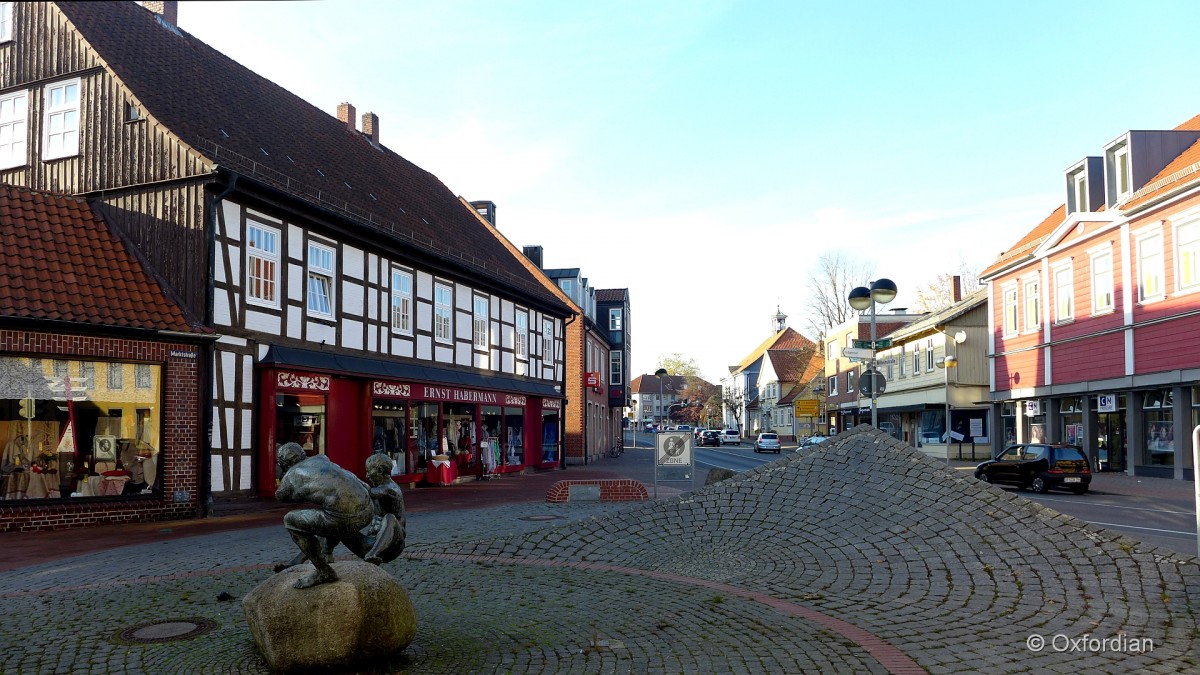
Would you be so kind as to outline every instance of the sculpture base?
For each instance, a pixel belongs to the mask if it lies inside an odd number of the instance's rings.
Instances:
[[[293,589],[295,581],[313,572],[312,564],[307,563],[289,568],[267,579],[245,596],[242,603],[253,638],[271,669],[283,671],[342,668],[392,655],[404,649],[413,641],[416,631],[416,615],[406,590],[380,567],[360,561],[345,561],[332,564],[339,580],[305,589]]]

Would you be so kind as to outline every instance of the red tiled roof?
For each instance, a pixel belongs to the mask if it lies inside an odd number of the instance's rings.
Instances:
[[[811,368],[814,362],[820,362],[820,368],[823,372],[823,354],[813,346],[805,348],[791,349],[770,348],[767,352],[775,372],[780,382],[807,382],[804,376]]]
[[[790,327],[785,328],[767,339],[753,351],[737,366],[730,369],[732,374],[745,369],[758,360],[769,349],[817,349],[813,342]]]
[[[60,321],[103,326],[200,333],[212,332],[190,322],[178,305],[170,300],[98,214],[82,199],[52,195],[0,184],[0,303],[0,317]]]
[[[997,260],[988,267],[979,275],[981,279],[985,278],[1015,262],[1020,258],[1029,256],[1066,218],[1065,204],[1055,209],[1051,214],[1023,237],[1011,248],[1000,255]]]
[[[364,134],[352,132],[332,114],[322,110],[241,65],[184,31],[171,31],[159,24],[155,14],[132,2],[58,2],[60,10],[144,108],[147,115],[215,164],[256,178],[337,214],[356,214],[360,225],[370,214],[370,229],[388,234],[420,256],[426,256],[473,275],[480,275],[557,309],[561,304],[474,218],[474,210],[465,206],[438,178],[383,146],[373,146]]]

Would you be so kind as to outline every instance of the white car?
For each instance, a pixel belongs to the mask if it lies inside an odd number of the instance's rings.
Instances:
[[[721,432],[721,441],[723,445],[727,445],[732,444],[740,446],[741,439],[740,434],[736,429],[726,429]]]

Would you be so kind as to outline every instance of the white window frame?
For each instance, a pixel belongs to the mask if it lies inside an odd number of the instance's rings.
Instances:
[[[913,357],[912,362],[912,375],[915,377],[919,375],[921,371],[920,368],[920,348],[919,344],[914,344],[914,349],[912,353]]]
[[[473,344],[475,349],[487,351],[489,348],[489,309],[490,303],[488,298],[483,296],[474,296],[473,301]]]
[[[1074,321],[1074,293],[1073,268],[1070,263],[1057,265],[1051,268],[1051,272],[1054,288],[1054,302],[1055,312],[1054,321],[1057,325]]]
[[[449,344],[453,342],[453,291],[451,286],[439,282],[434,285],[434,338],[437,343]]]
[[[1132,181],[1129,148],[1127,143],[1114,148],[1112,153],[1113,161],[1113,186],[1116,202],[1119,203],[1130,195],[1132,191]]]
[[[1156,226],[1138,233],[1135,238],[1138,284],[1138,302],[1142,305],[1165,299],[1164,240],[1161,227]]]
[[[14,8],[15,2],[0,2],[0,43],[12,41],[14,37]]]
[[[514,348],[516,358],[521,359],[527,359],[529,339],[528,331],[529,319],[527,311],[523,309],[517,309],[515,316],[515,321]]]
[[[899,372],[899,378],[906,378],[906,360],[907,356],[906,351],[906,345],[900,345],[900,352],[898,360]]]
[[[1113,257],[1111,246],[1106,246],[1089,251],[1091,282],[1091,315],[1110,313],[1115,310],[1115,285],[1113,263]],[[1107,269],[1103,269],[1105,265]]]
[[[827,396],[835,396],[839,395],[838,388],[838,376],[828,377],[827,384]]]
[[[610,382],[614,385],[618,385],[623,383],[623,352],[620,350],[610,350]]]
[[[552,361],[554,357],[553,342],[554,337],[553,332],[553,323],[548,319],[543,319],[542,324],[542,359],[545,361]]]
[[[1024,332],[1033,332],[1039,329],[1041,325],[1040,316],[1040,279],[1035,276],[1023,280],[1022,287],[1024,306]]]
[[[80,112],[81,80],[76,78],[46,85],[44,89],[44,101],[42,123],[42,160],[51,160],[79,155],[79,140],[81,125]],[[53,103],[55,92],[60,92],[62,99],[57,103]],[[70,99],[73,92],[74,100]]]
[[[1002,302],[1002,324],[1003,336],[1011,336],[1015,335],[1019,332],[1018,299],[1018,288],[1015,282],[1005,283],[1001,288]]]
[[[281,234],[279,229],[248,219],[245,243],[245,291],[247,303],[272,308],[278,308],[280,304],[280,262]]]
[[[1074,201],[1074,210],[1077,212],[1088,212],[1087,173],[1085,169],[1081,169],[1072,176],[1072,182]]]
[[[851,394],[855,392],[855,386],[854,381],[855,371],[847,371],[846,374],[846,393]]]
[[[1175,284],[1178,292],[1183,293],[1200,290],[1200,213],[1195,213],[1189,218],[1176,224],[1173,238],[1175,242]]]
[[[28,137],[29,91],[16,91],[0,96],[0,169],[22,166],[28,164]]]
[[[391,329],[393,333],[409,336],[413,336],[413,274],[406,270],[398,268],[392,268],[391,275]]]
[[[328,245],[314,241],[309,241],[307,249],[306,304],[309,316],[333,320],[335,308],[334,288],[335,284],[336,252],[334,248]]]
[[[931,372],[935,369],[934,348],[933,340],[931,338],[926,341],[926,372]]]
[[[623,312],[622,308],[610,308],[609,313],[609,331],[619,331],[623,330],[622,325],[623,325],[622,316]]]

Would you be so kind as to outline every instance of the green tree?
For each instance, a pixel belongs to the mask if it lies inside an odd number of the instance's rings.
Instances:
[[[670,375],[674,375],[688,377],[699,377],[700,371],[693,358],[685,358],[681,353],[677,352],[672,354],[660,356],[657,363],[656,368],[665,368]]]

